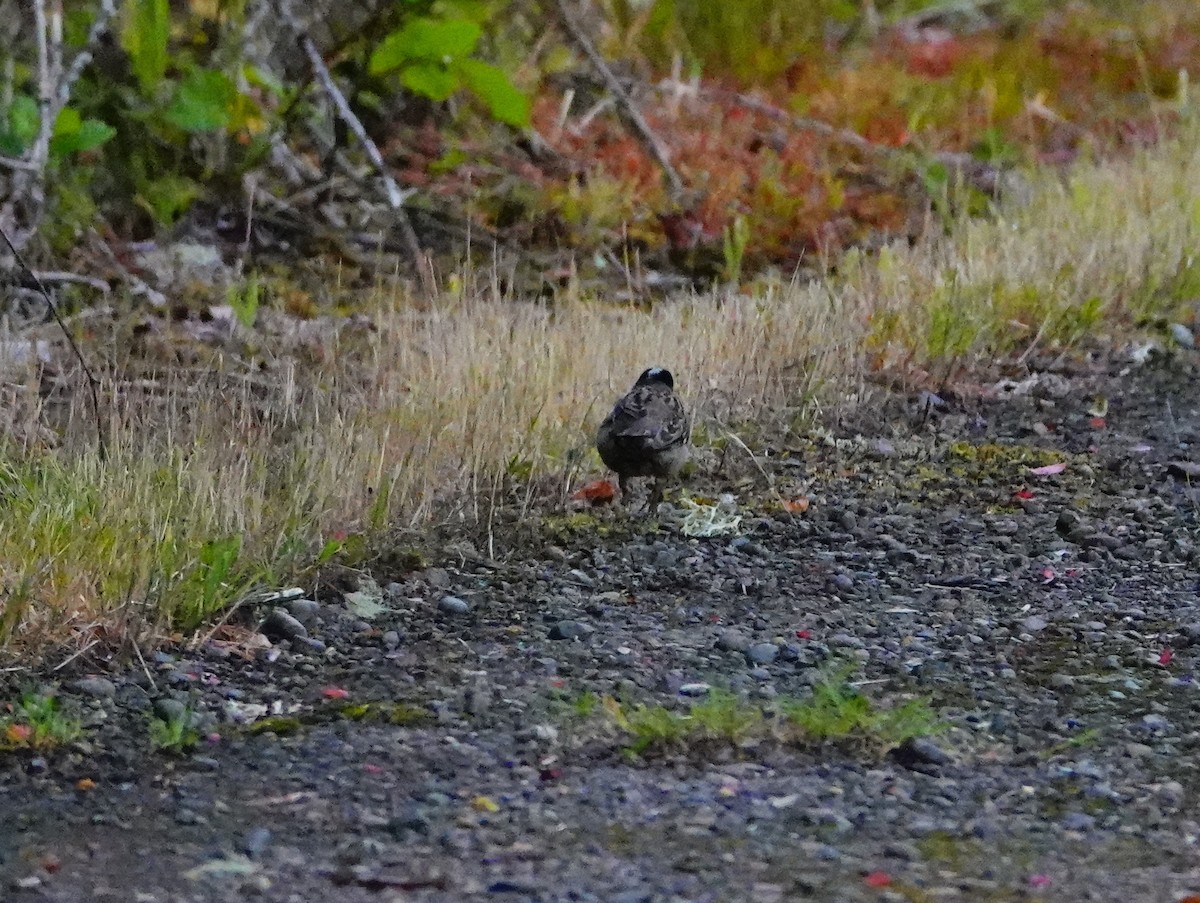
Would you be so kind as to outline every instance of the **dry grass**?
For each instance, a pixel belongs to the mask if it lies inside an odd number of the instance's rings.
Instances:
[[[1081,169],[1066,182],[1049,173],[1036,175],[1029,203],[1004,205],[996,218],[956,224],[948,238],[847,264],[827,285],[784,286],[755,298],[714,295],[659,303],[649,313],[576,298],[548,306],[504,301],[481,289],[422,310],[381,291],[370,350],[308,370],[283,360],[270,382],[179,375],[162,380],[156,402],[129,391],[110,407],[112,447],[109,461],[99,461],[83,427],[88,412],[81,394],[60,446],[50,451],[15,439],[0,449],[0,646],[29,651],[105,632],[113,639],[134,639],[147,630],[196,624],[258,586],[268,586],[313,561],[333,535],[372,534],[432,517],[473,519],[508,477],[599,472],[590,437],[607,404],[648,364],[673,368],[683,395],[704,421],[797,413],[815,401],[838,403],[875,356],[914,368],[1076,341],[1131,322],[1170,317],[1200,292],[1193,256],[1200,219],[1200,142],[1184,139],[1125,161]],[[18,407],[37,414],[35,402],[17,390]]]

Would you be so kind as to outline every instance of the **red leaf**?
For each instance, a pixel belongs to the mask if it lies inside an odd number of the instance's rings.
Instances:
[[[327,687],[322,690],[322,694],[325,698],[332,699],[344,699],[350,696],[348,691],[339,687]]]
[[[383,772],[383,767],[372,763],[364,763],[363,770],[370,774],[378,774]]]
[[[799,497],[797,498],[783,501],[782,505],[785,511],[793,514],[806,512],[810,506],[810,500],[806,497]]]
[[[1034,493],[1030,490],[1024,488],[1015,492],[1014,496],[1019,499],[1026,500],[1034,498]]]
[[[1174,659],[1174,651],[1169,647],[1165,647],[1160,654],[1158,661],[1159,665],[1166,666]]]
[[[577,501],[586,501],[594,505],[600,505],[612,502],[615,498],[616,488],[610,480],[601,479],[588,483],[572,494],[571,499]]]
[[[805,629],[799,629],[794,632],[797,638],[806,640],[811,639],[812,635],[811,630]]]
[[[1052,883],[1052,879],[1048,875],[1040,874],[1031,875],[1028,882],[1031,887],[1040,889],[1047,887]]]
[[[1089,426],[1095,429],[1102,429],[1106,428],[1106,420],[1102,417],[1094,417],[1089,420]]]
[[[877,888],[887,887],[892,883],[892,879],[890,875],[883,871],[875,871],[866,875],[863,880],[865,884],[870,887]]]
[[[1045,583],[1053,582],[1056,578],[1056,574],[1053,568],[1049,567],[1045,567],[1041,572]]]

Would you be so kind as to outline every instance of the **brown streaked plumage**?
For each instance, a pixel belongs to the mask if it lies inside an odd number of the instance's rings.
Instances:
[[[597,449],[603,462],[617,474],[622,495],[626,492],[628,478],[653,477],[655,482],[650,504],[661,500],[664,481],[678,472],[687,459],[689,424],[683,406],[673,391],[674,383],[672,374],[664,368],[653,367],[642,373],[631,390],[618,401],[599,427],[596,438]]]

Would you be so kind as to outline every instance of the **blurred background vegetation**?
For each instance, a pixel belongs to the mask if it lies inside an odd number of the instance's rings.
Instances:
[[[686,193],[670,193],[643,141],[627,127],[597,71],[565,36],[555,4],[521,0],[399,0],[293,5],[283,0],[35,0],[8,15],[0,33],[0,223],[39,260],[120,281],[131,243],[197,238],[249,268],[300,256],[351,264],[365,274],[416,266],[371,162],[327,88],[335,84],[401,190],[417,246],[447,273],[473,249],[488,260],[512,259],[513,292],[552,293],[566,270],[637,295],[653,288],[788,273],[833,253],[916,235],[953,209],[983,210],[1010,166],[1031,162],[1058,164],[1154,142],[1173,126],[1200,53],[1200,7],[1161,0],[813,0],[570,0],[560,8],[594,42],[680,173]],[[311,65],[303,41],[319,55],[330,83]]]

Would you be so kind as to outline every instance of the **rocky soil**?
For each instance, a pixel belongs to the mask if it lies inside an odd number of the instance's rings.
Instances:
[[[1200,606],[1200,399],[1194,358],[1120,371],[1040,375],[987,400],[884,399],[835,426],[802,437],[742,434],[756,461],[735,445],[707,455],[685,491],[694,496],[733,494],[741,524],[726,536],[686,536],[670,503],[654,517],[606,511],[543,511],[496,520],[488,533],[430,536],[418,569],[379,565],[372,577],[346,572],[305,598],[240,613],[211,642],[164,651],[122,673],[101,673],[84,657],[54,673],[5,675],[4,700],[31,686],[53,686],[84,726],[81,737],[54,751],[0,753],[0,899],[19,901],[447,901],[1102,900],[1177,901],[1199,891]],[[638,756],[600,697],[685,711],[711,688],[732,690],[748,709],[771,712],[780,698],[804,699],[838,662],[851,663],[853,682],[880,710],[925,698],[942,729],[897,752],[871,742],[787,742],[773,737],[659,745]],[[148,721],[155,715],[194,723],[201,741],[184,756],[152,750]]]

